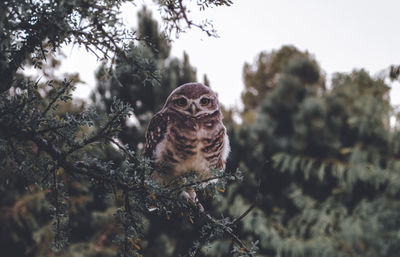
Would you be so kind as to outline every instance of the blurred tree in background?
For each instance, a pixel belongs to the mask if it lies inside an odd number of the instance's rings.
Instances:
[[[387,77],[374,77],[363,70],[335,74],[329,82],[313,56],[292,46],[258,54],[255,64],[245,64],[243,70],[245,89],[242,95],[244,110],[238,113],[232,109],[223,109],[232,147],[225,178],[215,185],[199,190],[199,197],[207,212],[199,217],[191,205],[175,196],[176,192],[155,185],[149,177],[149,163],[141,157],[145,130],[150,117],[159,110],[170,92],[180,84],[197,80],[195,68],[191,65],[187,53],[180,59],[170,56],[171,43],[146,8],[138,13],[138,27],[133,31],[123,29],[117,8],[125,1],[26,1],[0,2],[0,73],[2,77],[0,84],[0,250],[4,256],[295,256],[370,256],[397,257],[400,250],[400,135],[396,112],[390,104]],[[53,54],[61,45],[74,43],[84,47],[104,60],[97,72],[97,85],[91,97],[94,103],[90,106],[71,98],[71,93],[79,79],[75,73],[59,79],[53,72],[61,62]],[[183,1],[158,1],[167,32],[182,32],[189,26],[199,28],[209,34],[216,33],[208,23],[196,23],[188,18]],[[42,79],[34,79],[23,74],[20,69],[30,65],[43,73]],[[199,1],[202,7],[230,5],[230,1]],[[398,67],[392,65],[390,79],[398,78]],[[244,172],[243,181],[224,183],[238,178],[237,169]],[[213,86],[205,75],[204,84]],[[235,122],[237,114],[242,122]],[[153,213],[148,208],[158,208]]]
[[[291,60],[295,58],[309,58],[312,62],[317,63],[308,52],[302,52],[292,46],[284,46],[277,51],[273,51],[270,53],[262,52],[257,56],[254,67],[247,63],[246,62],[243,68],[243,75],[245,87],[245,90],[242,94],[242,99],[244,106],[244,108],[242,116],[248,121],[252,122],[254,118],[254,112],[259,106],[263,100],[277,85],[279,78],[279,76],[288,65]],[[321,83],[321,87],[324,88],[323,82],[324,81],[322,76]]]
[[[397,256],[399,251],[399,185],[399,125],[390,126],[390,120],[395,114],[389,102],[389,88],[384,78],[373,78],[365,70],[356,70],[349,74],[334,74],[329,90],[322,85],[320,68],[308,54],[290,57],[285,65],[275,76],[276,82],[263,99],[258,102],[259,108],[254,110],[254,125],[244,124],[231,126],[234,164],[247,172],[244,182],[236,187],[228,189],[228,203],[225,211],[231,215],[235,215],[250,206],[254,209],[242,221],[241,233],[252,240],[260,240],[260,254],[264,256]],[[250,81],[262,77],[259,73],[246,74],[249,67],[245,64],[245,80]],[[263,83],[252,85],[247,83],[247,88],[262,88]],[[257,62],[255,70],[263,69],[263,62]],[[283,47],[277,52],[295,48]]]

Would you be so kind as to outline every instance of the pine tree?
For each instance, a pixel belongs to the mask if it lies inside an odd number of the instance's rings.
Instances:
[[[243,74],[245,86],[245,90],[242,94],[242,99],[244,106],[244,113],[257,108],[262,101],[277,85],[279,74],[281,74],[288,65],[291,60],[295,58],[307,58],[316,63],[312,56],[307,52],[302,52],[293,46],[284,46],[277,51],[272,51],[271,53],[265,52],[261,52],[256,58],[256,62],[252,65],[245,63],[243,70]]]
[[[365,70],[356,70],[348,74],[335,74],[332,79],[332,89],[321,91],[321,80],[320,69],[315,62],[304,57],[290,59],[280,74],[276,85],[266,96],[260,104],[254,125],[244,124],[231,133],[235,163],[247,172],[243,183],[234,188],[228,188],[228,204],[220,208],[233,215],[248,208],[252,210],[241,222],[241,234],[259,240],[260,253],[269,256],[396,256],[398,251],[398,238],[395,234],[399,231],[398,216],[399,195],[398,150],[398,126],[391,127],[389,122],[393,112],[389,99],[389,88],[385,83],[385,78],[371,77]]]

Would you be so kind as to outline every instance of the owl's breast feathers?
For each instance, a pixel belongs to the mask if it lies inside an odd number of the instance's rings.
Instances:
[[[196,118],[192,118],[173,112],[167,112],[156,114],[150,123],[146,137],[146,142],[145,155],[153,160],[160,167],[170,167],[161,173],[169,173],[168,176],[171,180],[175,177],[191,171],[196,171],[203,177],[209,177],[210,173],[210,169],[224,170],[227,156],[229,151],[229,143],[225,128],[222,123],[220,110],[210,114],[201,116]]]

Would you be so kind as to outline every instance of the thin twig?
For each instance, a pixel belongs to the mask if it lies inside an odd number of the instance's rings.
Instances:
[[[47,113],[50,109],[52,107],[62,94],[64,94],[67,89],[67,86],[64,87],[58,92],[57,96],[53,98],[53,99],[49,104],[43,113],[43,117],[45,117]]]
[[[253,253],[247,247],[244,243],[237,235],[233,233],[233,230],[229,227],[221,223],[209,214],[208,213],[204,213],[204,215],[208,221],[209,221],[214,224],[221,226],[225,233],[229,235],[233,241],[237,244],[246,252],[248,256],[253,257],[254,257]]]
[[[255,207],[256,205],[256,203],[253,203],[248,209],[232,222],[233,225],[237,223],[250,213]]]
[[[55,210],[56,224],[56,230],[55,241],[59,240],[60,234],[61,228],[60,230],[60,225],[61,221],[60,220],[60,209],[58,196],[59,196],[58,186],[57,177],[57,169],[54,168],[53,177],[53,189],[55,200],[54,206]]]
[[[233,225],[237,223],[250,213],[255,207],[258,199],[259,197],[259,193],[261,182],[260,178],[259,180],[258,178],[258,185],[256,194],[256,198],[252,205],[243,213],[237,218],[232,222],[232,226]]]
[[[217,179],[224,178],[224,177],[222,174],[221,176],[217,176],[208,178],[206,179],[193,182],[181,185],[181,186],[171,189],[171,192],[175,192],[175,191],[184,189],[184,188],[193,186],[198,185]],[[171,185],[171,183],[167,186],[167,187]]]
[[[128,156],[131,160],[135,160],[134,156],[123,146],[117,141],[114,139],[110,137],[107,137],[106,135],[105,139],[106,139],[113,143],[114,144]]]
[[[182,0],[177,1],[179,2],[180,12],[181,13],[189,28],[191,28],[189,27],[193,24],[192,23],[188,18],[186,14],[186,11],[184,6],[183,5]]]
[[[62,124],[58,126],[45,128],[45,129],[35,131],[39,134],[43,134],[51,131],[56,130],[67,127],[68,125],[69,124],[66,123]]]
[[[104,140],[106,137],[104,134],[106,131],[114,121],[118,118],[120,113],[122,113],[122,109],[121,111],[117,112],[113,118],[107,122],[107,124],[95,135],[85,140],[80,144],[73,147],[69,150],[67,151],[66,155],[69,155],[74,152],[82,148],[103,138]]]

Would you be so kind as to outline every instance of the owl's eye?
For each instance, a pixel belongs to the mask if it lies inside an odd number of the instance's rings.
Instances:
[[[176,100],[177,105],[181,107],[183,107],[187,105],[187,100],[184,98],[180,98]]]
[[[203,106],[205,106],[209,104],[210,100],[207,98],[204,98],[200,99],[200,104]]]

